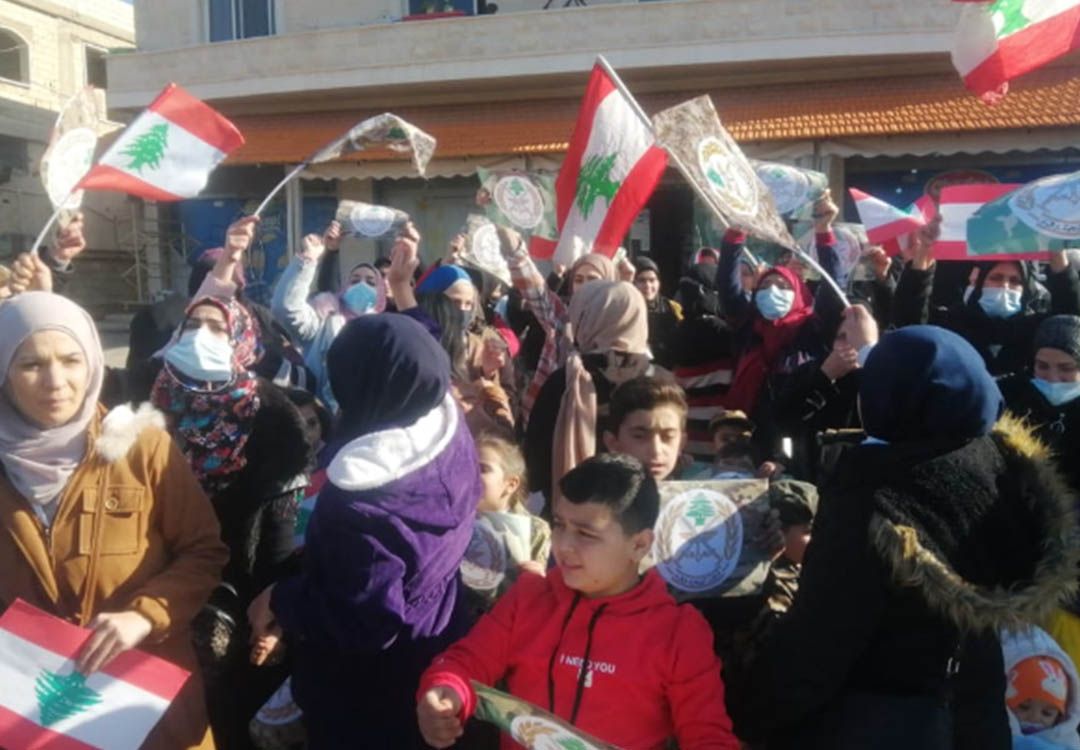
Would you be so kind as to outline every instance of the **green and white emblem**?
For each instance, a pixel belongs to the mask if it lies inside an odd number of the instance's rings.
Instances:
[[[754,218],[758,211],[760,200],[757,177],[746,160],[733,153],[728,145],[716,137],[708,136],[700,141],[697,148],[699,167],[707,182],[710,189],[724,206],[737,216],[747,220]]]
[[[85,685],[86,676],[76,671],[66,676],[44,670],[35,683],[35,692],[39,709],[40,725],[48,727],[84,712],[101,702],[101,695]]]

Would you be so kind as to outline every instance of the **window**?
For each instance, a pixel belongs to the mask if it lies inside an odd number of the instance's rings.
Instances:
[[[476,15],[476,0],[408,0],[409,13],[415,15],[430,13],[449,12],[463,12],[469,15]]]
[[[274,0],[208,0],[208,15],[209,41],[214,42],[271,35],[275,33]]]
[[[106,54],[105,50],[87,45],[84,47],[85,53],[85,74],[87,84],[98,88],[107,89]]]
[[[11,31],[4,29],[0,29],[0,78],[29,84],[28,44],[20,36]]]

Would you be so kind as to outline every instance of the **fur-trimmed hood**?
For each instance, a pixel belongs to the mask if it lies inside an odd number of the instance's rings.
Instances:
[[[991,437],[992,445],[981,439],[975,447],[950,454],[931,469],[937,481],[920,483],[918,470],[904,490],[919,497],[913,504],[927,510],[923,517],[916,512],[899,520],[894,498],[878,491],[874,496],[876,509],[870,524],[871,543],[889,567],[897,585],[918,588],[930,607],[963,630],[1019,629],[1027,623],[1043,621],[1050,612],[1075,594],[1077,587],[1077,566],[1080,554],[1074,509],[1075,496],[1050,459],[1049,452],[1025,423],[1007,414],[995,427]],[[958,572],[956,560],[970,560],[963,545],[969,542],[992,551],[991,560],[1014,558],[986,575],[1000,577],[992,583],[976,582]],[[958,533],[946,554],[931,528],[947,528]],[[981,502],[985,513],[973,522],[966,509]],[[994,507],[987,507],[979,493],[989,493]],[[1027,575],[1008,577],[1014,570],[1027,570]],[[991,460],[980,460],[989,455],[1004,466],[994,467]],[[933,508],[935,503],[950,504],[949,508]],[[940,524],[920,523],[919,517]],[[1009,526],[1019,518],[1023,524]],[[951,464],[950,456],[961,456]],[[972,467],[973,456],[980,465]]]
[[[94,440],[94,452],[107,463],[115,463],[126,457],[143,431],[150,427],[165,431],[166,425],[164,415],[147,402],[137,406],[126,404],[115,407],[104,414],[100,424],[100,429]]]

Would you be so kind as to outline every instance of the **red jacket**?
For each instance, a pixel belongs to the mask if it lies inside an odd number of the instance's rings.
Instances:
[[[421,679],[419,695],[436,685],[451,686],[462,698],[466,718],[475,710],[476,697],[469,684],[470,678],[491,686],[505,677],[510,693],[550,711],[597,738],[626,750],[654,750],[664,747],[667,738],[675,737],[681,750],[737,750],[739,746],[726,711],[719,662],[713,651],[713,634],[703,617],[693,607],[676,605],[656,570],[649,571],[639,585],[619,596],[588,600],[565,586],[561,573],[556,567],[547,578],[525,573],[468,635],[437,658]],[[586,650],[591,669],[579,691],[579,668]],[[504,736],[502,748],[519,747]]]

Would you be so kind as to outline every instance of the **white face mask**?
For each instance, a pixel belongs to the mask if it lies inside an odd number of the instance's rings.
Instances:
[[[1072,401],[1080,396],[1080,382],[1052,382],[1037,378],[1033,378],[1032,383],[1046,399],[1049,403],[1056,407]]]
[[[988,288],[984,287],[978,303],[988,317],[995,318],[1008,318],[1020,312],[1022,305],[1022,291],[1009,289],[1002,287]]]
[[[184,331],[179,339],[166,350],[164,356],[165,361],[185,376],[193,380],[203,382],[227,382],[233,377],[233,368],[232,364],[233,350],[228,341],[212,333],[203,326],[195,330]]]
[[[768,320],[778,320],[783,318],[791,311],[795,298],[795,290],[786,290],[776,286],[759,289],[755,295],[755,303],[762,316]]]

